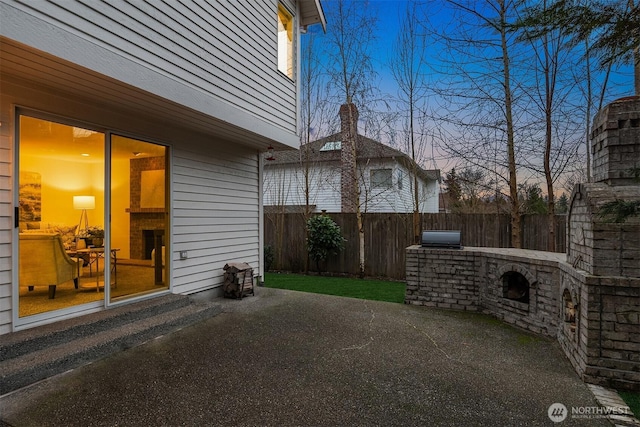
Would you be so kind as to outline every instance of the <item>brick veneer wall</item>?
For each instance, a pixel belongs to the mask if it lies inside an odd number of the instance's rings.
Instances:
[[[433,307],[474,311],[479,310],[478,284],[476,278],[477,274],[476,257],[474,252],[465,250],[428,249],[417,246],[407,247],[406,266],[406,290],[405,303]]]
[[[574,189],[570,200],[567,245],[568,263],[575,267],[597,276],[613,276],[640,277],[640,217],[628,218],[624,223],[617,223],[609,222],[599,215],[600,208],[605,204],[616,200],[640,200],[640,186],[612,186],[605,183],[590,183],[577,185]]]
[[[586,381],[615,388],[640,390],[640,278],[603,277],[589,276],[586,282],[586,296],[588,303],[585,315],[586,362],[583,377]]]
[[[130,160],[130,206],[129,210],[130,218],[130,234],[129,238],[130,252],[131,259],[143,259],[147,258],[144,249],[144,243],[143,230],[156,230],[160,229],[164,230],[166,226],[166,216],[163,209],[153,208],[141,208],[140,205],[142,190],[142,172],[149,170],[164,170],[166,161],[165,157],[149,157],[145,158],[135,158]]]
[[[580,184],[574,187],[570,203],[570,212],[571,220],[568,224],[567,235],[567,254],[569,264],[575,267],[588,272],[592,272],[593,260],[593,229],[592,216],[590,210],[590,206],[585,202],[581,200],[585,191],[584,184]]]
[[[619,185],[636,184],[632,170],[640,166],[640,145],[637,140],[640,129],[640,96],[621,99],[613,102],[605,107],[595,116],[592,134],[593,173],[595,181],[605,182],[611,185]]]
[[[412,246],[406,249],[407,282],[405,303],[430,307],[484,312],[524,329],[556,338],[570,362],[585,381],[611,387],[640,390],[640,278],[593,276],[568,264],[562,254],[526,250],[495,248],[434,249]],[[520,272],[530,283],[529,305],[504,298],[501,276],[508,271]],[[575,326],[566,320],[563,296],[565,289],[577,306]]]
[[[557,326],[557,316],[559,297],[557,287],[559,273],[557,269],[557,261],[551,261],[541,257],[535,257],[536,251],[526,251],[510,250],[508,254],[503,253],[479,252],[478,256],[481,260],[477,278],[479,285],[480,304],[486,312],[490,313],[502,320],[533,332],[555,337]],[[522,274],[529,283],[529,304],[504,298],[502,276],[510,272],[516,272]]]
[[[560,275],[560,288],[567,291],[570,296],[572,302],[577,305],[574,327],[565,319],[564,312],[564,304],[561,305],[560,310],[556,315],[558,319],[558,329],[557,338],[562,349],[569,360],[579,375],[583,376],[586,370],[587,360],[587,343],[589,335],[589,287],[596,283],[593,276],[587,276],[581,271],[571,267],[570,265],[563,263],[559,265]],[[593,327],[593,321],[590,326]]]
[[[433,249],[412,246],[406,249],[406,278],[407,282],[405,303],[432,307],[478,311],[489,313],[507,322],[534,332],[552,336],[556,335],[558,302],[557,287],[559,273],[556,268],[558,259],[562,259],[565,255],[537,251],[494,248]],[[529,281],[529,304],[505,298],[502,275],[508,272],[519,272]]]
[[[356,156],[357,125],[359,114],[356,106],[352,103],[342,104],[339,111],[339,115],[341,122],[341,132],[342,136],[341,147],[341,212],[350,213],[355,213],[357,209],[358,198]]]

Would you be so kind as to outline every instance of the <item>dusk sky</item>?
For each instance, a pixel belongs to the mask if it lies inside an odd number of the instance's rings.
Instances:
[[[375,43],[370,50],[374,57],[374,64],[377,74],[375,85],[379,90],[381,95],[390,99],[397,96],[398,90],[389,67],[389,63],[394,54],[393,49],[397,35],[401,27],[400,20],[407,6],[408,0],[369,0],[368,11],[377,17],[376,38]],[[633,95],[633,71],[631,66],[621,66],[614,69],[610,75],[607,94],[604,101],[605,105],[610,102],[621,97]],[[451,19],[451,13],[445,6],[447,2],[431,2],[432,6],[427,9],[430,20],[442,29],[450,28],[457,31],[457,21]],[[443,174],[451,168],[457,160],[455,157],[445,155],[436,148],[428,148],[433,158],[424,158],[423,167],[431,168],[436,167],[441,169]],[[441,45],[432,45],[427,50],[427,61],[430,66],[436,65],[437,58],[448,54]],[[332,32],[331,12],[338,0],[321,0],[327,17],[327,33]],[[439,75],[435,70],[429,69],[429,80],[431,85],[446,84],[447,78],[451,79],[452,75]],[[577,106],[571,120],[582,124],[586,123],[582,101],[575,101]],[[537,78],[532,75],[527,78],[522,69],[512,71],[512,76],[516,85],[520,84],[522,79],[529,79],[528,85]],[[565,76],[574,73],[576,79],[583,72],[563,62]],[[529,60],[527,54],[520,51],[520,66],[535,62],[535,58],[532,53]],[[482,70],[478,69],[479,73],[494,73],[499,74],[500,61],[495,61],[489,65],[496,68]],[[604,80],[604,74],[596,71],[591,80],[598,87]],[[431,93],[429,102],[439,103],[436,97]],[[534,172],[523,178],[537,180]],[[359,0],[350,0],[364,6],[366,2]],[[486,2],[478,1],[469,4],[480,5]],[[586,147],[583,143],[579,150],[586,152]],[[445,102],[438,104],[441,113]],[[576,86],[576,83],[568,83],[567,87]],[[576,137],[584,139],[584,128],[581,135]],[[528,163],[536,160],[523,158]],[[323,47],[327,48],[328,43],[320,43]],[[317,27],[311,30],[315,32],[321,29]],[[534,159],[539,156],[533,153]],[[578,95],[579,91],[575,91],[574,95]],[[575,59],[579,54],[573,54]],[[468,76],[474,76],[472,71]],[[435,127],[442,125],[434,123]]]
[[[382,87],[395,88],[395,83],[389,74],[388,64],[393,54],[393,46],[400,28],[400,20],[410,0],[370,0],[366,2],[362,0],[346,0],[358,3],[367,4],[372,14],[377,17],[377,33],[376,48],[372,49],[380,77]],[[621,66],[613,71],[610,84],[612,99],[633,94],[633,71],[631,66]],[[442,22],[442,25],[449,25],[448,10],[442,5],[446,2],[431,2],[439,5],[438,9],[430,8],[430,18]],[[338,0],[322,0],[322,4],[327,14]],[[328,16],[327,31],[331,31],[332,24]],[[321,27],[314,27],[315,32]],[[483,3],[478,0],[477,4]]]

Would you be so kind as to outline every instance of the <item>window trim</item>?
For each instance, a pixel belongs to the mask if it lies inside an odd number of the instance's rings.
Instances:
[[[393,188],[393,168],[379,168],[373,169],[373,167],[370,171],[370,183],[372,188],[375,189],[389,190]],[[381,172],[388,173],[388,177],[383,180],[374,180],[373,178],[374,174],[383,173]]]

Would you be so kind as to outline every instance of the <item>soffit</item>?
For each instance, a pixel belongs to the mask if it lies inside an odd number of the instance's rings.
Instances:
[[[322,25],[323,31],[326,31],[326,21],[320,0],[300,0],[300,11],[301,15],[300,20],[300,26],[305,27],[309,25],[320,24]]]
[[[154,121],[168,123],[177,128],[181,128],[220,139],[264,150],[269,145],[280,146],[278,142],[202,113],[113,79],[61,59],[33,49],[9,39],[3,38],[0,41],[0,77],[4,80],[9,78],[39,86],[46,86],[62,97],[70,97],[88,100],[105,108],[153,119]]]

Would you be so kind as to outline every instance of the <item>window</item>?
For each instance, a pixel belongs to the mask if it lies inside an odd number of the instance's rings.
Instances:
[[[403,181],[404,177],[403,172],[402,170],[397,170],[397,181],[398,189],[401,190],[403,189]]]
[[[341,148],[341,141],[330,141],[326,143],[320,148],[320,151],[331,151],[340,150]]]
[[[98,131],[90,127],[81,127],[20,113],[16,119],[19,133],[18,168],[18,272],[20,289],[17,312],[20,319],[35,315],[56,317],[47,313],[59,310],[80,311],[82,305],[102,306],[106,303],[169,289],[167,266],[163,261],[167,242],[168,204],[167,190],[168,148],[161,145]],[[107,167],[111,185],[104,186]],[[110,206],[110,212],[105,212],[105,206]]]
[[[374,169],[370,171],[370,179],[372,188],[377,188],[390,189],[392,186],[392,169]]]
[[[293,18],[286,8],[279,4],[278,9],[278,70],[283,73],[291,79],[293,79]]]

